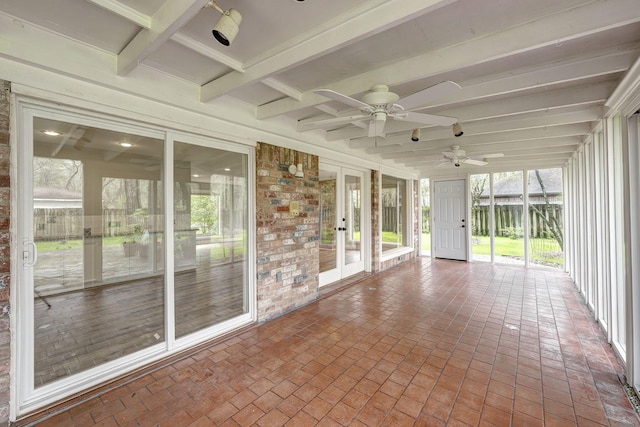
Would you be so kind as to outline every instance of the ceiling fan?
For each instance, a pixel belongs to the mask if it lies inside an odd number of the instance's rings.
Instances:
[[[499,153],[476,155],[472,157],[466,156],[465,150],[461,149],[459,145],[451,146],[451,151],[442,152],[445,159],[435,167],[442,167],[449,164],[453,164],[455,167],[459,167],[463,164],[482,166],[489,164],[486,159],[503,157],[504,153]]]
[[[369,120],[368,137],[384,136],[384,126],[388,117],[398,120],[429,125],[450,126],[457,122],[457,118],[414,112],[410,110],[426,104],[431,101],[457,93],[461,88],[457,83],[450,81],[445,81],[400,99],[399,95],[389,91],[389,86],[382,84],[375,85],[359,100],[329,89],[318,89],[313,92],[348,106],[360,109],[360,114],[307,122],[303,125],[310,126],[321,126],[354,123]]]

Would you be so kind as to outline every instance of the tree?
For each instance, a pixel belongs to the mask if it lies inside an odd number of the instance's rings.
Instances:
[[[477,224],[477,213],[481,210],[480,203],[480,198],[486,187],[489,176],[488,174],[483,174],[479,175],[471,175],[471,189],[472,217],[472,234],[476,236],[480,234],[479,224]]]
[[[218,215],[219,211],[218,206],[218,196],[214,194],[212,195],[191,195],[191,220],[192,226],[196,225],[201,228],[202,233],[206,234],[218,231]]]
[[[561,249],[563,249],[563,232],[556,215],[546,215],[535,205],[529,204],[530,208],[538,213],[549,230],[558,243]],[[550,200],[548,195],[542,178],[538,169],[534,170],[538,183],[539,183],[547,211],[551,211],[551,207]]]

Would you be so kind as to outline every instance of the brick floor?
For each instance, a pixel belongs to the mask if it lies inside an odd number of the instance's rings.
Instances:
[[[315,426],[467,426],[573,426],[640,426],[640,422],[617,379],[622,370],[605,338],[567,276],[557,271],[420,258],[362,281],[300,309],[197,352],[137,380],[90,399],[40,422],[39,426]]]

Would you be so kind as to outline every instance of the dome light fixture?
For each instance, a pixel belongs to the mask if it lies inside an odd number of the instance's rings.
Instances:
[[[239,26],[242,20],[241,14],[236,10],[232,8],[226,11],[222,10],[216,3],[215,1],[211,1],[207,4],[221,13],[221,17],[212,29],[212,33],[216,40],[218,40],[223,46],[229,46],[235,38],[239,30]]]

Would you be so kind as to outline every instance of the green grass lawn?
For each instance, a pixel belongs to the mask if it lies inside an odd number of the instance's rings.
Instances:
[[[544,239],[536,238],[530,240],[530,258],[532,262],[537,263],[551,264],[559,266],[563,266],[563,253],[557,241],[553,239]],[[495,237],[494,243],[496,256],[503,256],[517,258],[524,258],[524,239],[513,239],[506,237]],[[472,253],[479,255],[490,255],[490,240],[488,236],[479,236],[473,237]],[[430,234],[424,233],[422,236],[422,250],[426,251],[430,251]]]

